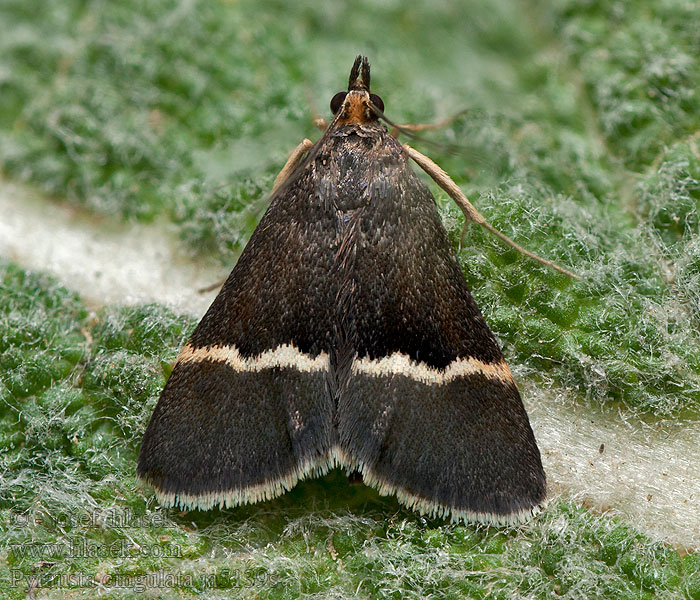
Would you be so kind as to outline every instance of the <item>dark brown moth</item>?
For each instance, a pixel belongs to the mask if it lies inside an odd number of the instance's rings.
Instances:
[[[536,442],[515,383],[497,343],[465,283],[430,191],[409,166],[412,158],[459,202],[468,218],[491,229],[447,175],[423,155],[397,141],[382,123],[384,103],[371,92],[368,59],[358,56],[351,70],[348,91],[335,95],[330,104],[334,117],[317,143],[302,142],[277,179],[269,207],[225,284],[180,354],[144,435],[138,465],[138,476],[154,486],[161,504],[203,509],[232,506],[275,498],[305,478],[320,475],[337,466],[361,473],[365,483],[424,514],[462,520],[517,523],[537,511],[546,500],[545,476]]]

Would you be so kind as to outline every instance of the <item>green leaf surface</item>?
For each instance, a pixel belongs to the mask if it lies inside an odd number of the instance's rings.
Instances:
[[[315,109],[328,117],[327,102],[344,84],[356,53],[370,55],[373,91],[383,96],[387,114],[396,122],[429,122],[466,109],[450,126],[410,142],[444,167],[492,224],[524,246],[579,273],[583,281],[575,282],[527,260],[471,226],[458,251],[466,278],[513,368],[541,386],[647,412],[646,418],[695,414],[700,407],[700,58],[700,4],[678,0],[539,3],[525,0],[337,3],[258,1],[51,2],[7,0],[0,3],[0,169],[5,177],[29,182],[61,201],[115,221],[168,221],[195,255],[215,254],[230,267],[264,210],[272,181],[289,151],[305,136],[317,137],[310,120]],[[340,471],[303,484],[273,502],[226,511],[183,513],[161,510],[135,480],[134,469],[141,435],[178,350],[195,324],[157,305],[90,309],[61,282],[3,261],[0,270],[0,586],[3,598],[26,598],[32,576],[44,597],[176,598],[700,598],[699,555],[684,554],[644,536],[632,526],[559,499],[536,521],[514,530],[429,522],[362,486],[350,486]],[[437,188],[434,192],[455,248],[462,237],[462,217]]]

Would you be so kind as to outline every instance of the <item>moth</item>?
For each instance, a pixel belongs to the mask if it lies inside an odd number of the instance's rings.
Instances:
[[[441,168],[388,132],[382,99],[371,92],[369,60],[358,55],[350,73],[348,91],[336,94],[330,103],[334,117],[316,144],[306,140],[295,150],[275,182],[269,206],[226,282],[180,353],[144,434],[137,470],[139,477],[153,486],[162,505],[202,509],[226,507],[272,499],[309,477],[319,476],[336,467],[361,474],[365,483],[423,514],[463,521],[518,523],[539,510],[546,500],[546,481],[536,441],[511,372],[464,279],[430,191],[411,168],[411,160],[426,170],[461,206],[467,218],[493,230]]]

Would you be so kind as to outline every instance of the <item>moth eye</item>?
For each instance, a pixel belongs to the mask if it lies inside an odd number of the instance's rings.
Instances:
[[[341,107],[346,96],[348,92],[337,92],[333,97],[330,103],[330,107],[333,114],[336,114]]]
[[[383,100],[379,96],[374,94],[370,94],[370,102],[383,113],[384,111],[384,105]]]

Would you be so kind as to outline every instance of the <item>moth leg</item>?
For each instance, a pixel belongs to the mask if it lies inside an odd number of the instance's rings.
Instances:
[[[271,194],[272,196],[285,181],[303,157],[306,152],[313,146],[313,142],[305,138],[292,152],[282,169],[274,180]],[[225,283],[226,278],[197,290],[198,293],[203,294],[219,288]]]
[[[313,142],[306,138],[292,151],[292,152],[284,166],[275,179],[272,188],[271,194],[272,196],[286,180],[297,165],[309,149],[313,146]]]
[[[461,233],[458,249],[459,247],[459,251],[461,251],[463,247],[465,238],[467,233],[468,221],[465,221],[465,223],[462,230],[462,235]]]
[[[436,122],[432,123],[406,124],[394,124],[391,131],[391,135],[396,138],[401,133],[409,132],[414,133],[423,131],[436,130],[447,126],[464,113],[466,111],[461,111],[451,116]]]
[[[197,293],[204,294],[213,291],[222,287],[225,282],[227,278],[224,278],[214,283],[201,288],[197,289]]]
[[[564,268],[527,250],[488,223],[485,219],[475,208],[460,189],[444,170],[429,158],[412,148],[407,143],[402,146],[407,153],[441,188],[445,190],[461,209],[466,219],[480,225],[522,254],[531,258],[552,269],[578,280],[579,276]]]
[[[325,131],[327,129],[328,125],[327,121],[321,116],[314,101],[313,96],[310,89],[306,87],[305,91],[306,99],[307,101],[312,122],[315,127],[321,131]]]

